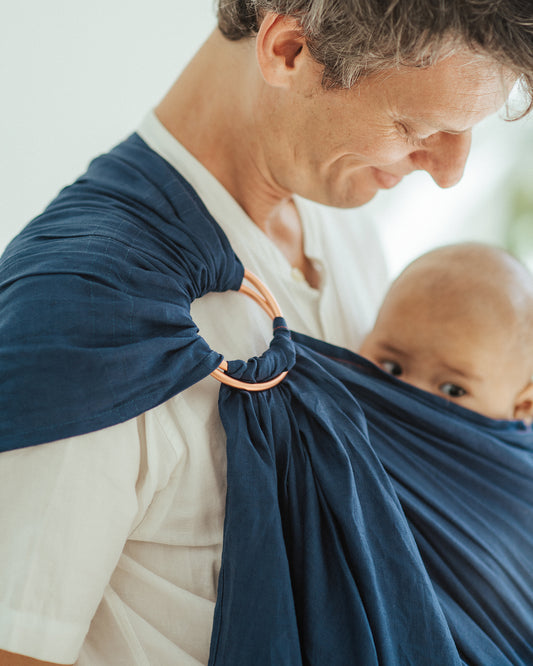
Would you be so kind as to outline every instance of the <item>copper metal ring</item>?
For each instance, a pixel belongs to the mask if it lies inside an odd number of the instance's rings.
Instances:
[[[283,316],[274,296],[266,286],[252,273],[245,268],[244,277],[255,289],[253,289],[243,283],[240,288],[239,291],[256,301],[272,319]],[[266,382],[251,383],[236,379],[226,374],[228,366],[227,362],[223,360],[217,369],[210,373],[214,378],[223,383],[233,387],[251,391],[259,391],[271,388],[281,382],[289,372],[285,371],[274,378]]]

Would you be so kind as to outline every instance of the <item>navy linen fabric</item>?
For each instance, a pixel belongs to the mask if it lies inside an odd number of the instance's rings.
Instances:
[[[393,487],[369,441],[365,418],[355,399],[303,344],[296,344],[297,363],[283,383],[271,391],[254,394],[222,388],[218,405],[227,436],[228,473],[224,546],[211,651],[210,664],[244,666],[248,664],[297,665],[449,664],[461,664],[441,609]]]
[[[187,182],[135,134],[108,154],[95,159],[84,176],[61,192],[44,213],[31,222],[8,247],[0,262],[0,451],[77,435],[122,422],[157,405],[211,373],[222,360],[199,335],[190,315],[191,301],[208,292],[240,288],[244,271],[226,237]]]
[[[271,391],[257,394],[221,389],[220,411],[228,437],[228,487],[224,547],[210,664],[405,664],[437,666],[460,663],[492,666],[533,665],[533,433],[519,422],[492,421],[402,383],[353,353],[293,332],[297,361],[285,382]]]
[[[219,410],[227,435],[228,487],[223,553],[209,663],[222,666],[386,664],[420,666],[533,664],[532,536],[533,448],[531,432],[517,424],[487,420],[398,382],[352,353],[294,333],[278,318],[272,345],[259,360],[229,362],[229,373],[246,381],[264,381],[286,368],[290,375],[273,390],[255,393],[221,387]],[[206,292],[240,288],[244,269],[225,236],[188,184],[135,134],[109,154],[99,158],[10,244],[0,263],[0,451],[30,446],[111,426],[148,410],[209,374],[222,360],[200,337],[190,315],[190,302]]]

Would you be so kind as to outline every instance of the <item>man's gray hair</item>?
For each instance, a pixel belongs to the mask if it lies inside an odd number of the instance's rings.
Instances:
[[[297,18],[301,24],[311,55],[324,67],[323,84],[328,87],[349,88],[362,76],[399,66],[428,66],[441,56],[466,46],[515,72],[521,79],[530,99],[533,88],[533,5],[526,0],[218,0],[218,24],[222,33],[232,41],[256,35],[266,11]]]

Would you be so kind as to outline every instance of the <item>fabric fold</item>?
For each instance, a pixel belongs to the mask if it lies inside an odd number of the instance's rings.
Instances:
[[[228,367],[227,374],[236,379],[250,383],[257,383],[269,381],[283,372],[291,370],[295,363],[296,357],[294,345],[292,341],[290,332],[283,317],[276,317],[273,321],[273,337],[268,349],[259,357],[250,358],[247,362],[240,360],[228,361]]]
[[[0,363],[3,384],[0,396],[0,450],[23,447],[97,430],[132,418],[158,405],[208,375],[223,358],[202,339],[190,315],[190,301],[212,291],[239,290],[245,271],[225,236],[188,183],[135,134],[109,153],[94,160],[85,174],[59,194],[42,215],[33,220],[9,246],[0,261]]]
[[[228,438],[228,488],[224,543],[210,664],[372,664],[524,666],[533,662],[533,462],[533,431],[519,422],[494,421],[400,382],[357,355],[292,331],[298,361],[282,384],[267,392],[252,395],[223,387],[218,405]],[[284,653],[275,638],[287,636]]]
[[[210,665],[281,664],[343,665],[350,664],[428,664],[453,664],[461,663],[448,627],[394,489],[370,443],[365,418],[355,398],[301,345],[297,345],[297,363],[283,383],[271,390],[254,394],[222,387],[218,407],[227,436],[228,474],[224,547],[211,648]]]

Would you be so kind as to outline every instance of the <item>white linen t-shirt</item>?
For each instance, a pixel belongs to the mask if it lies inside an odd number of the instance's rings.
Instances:
[[[210,377],[137,418],[94,433],[3,454],[0,460],[0,648],[47,661],[92,666],[189,666],[207,663],[222,546],[226,477],[225,436],[217,412],[218,382]],[[314,290],[271,241],[249,218],[218,181],[173,138],[152,112],[139,128],[139,135],[189,181],[226,234],[244,266],[260,277],[274,294],[291,329],[355,350],[371,325],[387,284],[380,242],[371,223],[358,211],[340,211],[295,198],[304,229],[304,250],[321,274],[320,288]],[[256,303],[239,293],[208,294],[191,305],[192,317],[211,346],[231,360],[261,354],[272,338],[272,323]]]

